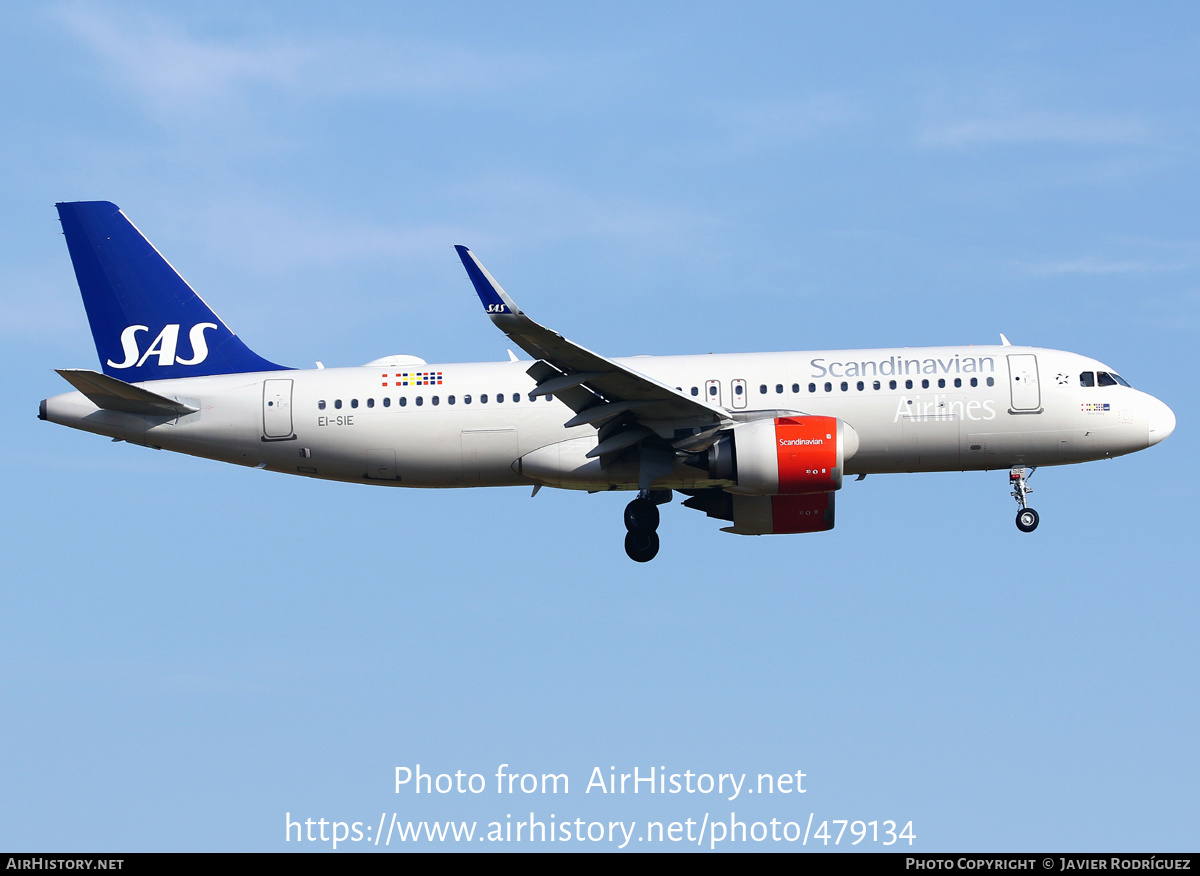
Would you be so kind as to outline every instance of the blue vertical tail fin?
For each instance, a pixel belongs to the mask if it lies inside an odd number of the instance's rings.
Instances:
[[[113,203],[101,201],[56,204],[104,374],[129,382],[232,373],[286,370],[252,352],[219,318]]]

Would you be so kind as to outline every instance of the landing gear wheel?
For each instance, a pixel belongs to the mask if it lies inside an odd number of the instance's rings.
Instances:
[[[660,514],[657,505],[645,498],[639,498],[630,502],[626,508],[624,514],[625,525],[630,533],[643,533],[652,534],[657,530],[660,520]]]
[[[1037,512],[1030,508],[1024,508],[1018,512],[1016,519],[1016,525],[1020,531],[1028,533],[1033,531],[1037,528],[1039,521],[1039,516]]]
[[[625,538],[625,550],[628,556],[636,562],[643,563],[650,561],[657,555],[660,545],[659,536],[654,532],[638,532],[630,531]]]
[[[1011,468],[1009,478],[1012,489],[1011,495],[1021,507],[1016,517],[1016,525],[1020,531],[1027,533],[1034,531],[1037,527],[1039,522],[1039,516],[1036,511],[1027,507],[1026,500],[1032,489],[1028,486],[1028,482],[1036,468],[1032,467],[1028,469],[1022,465],[1016,465]]]

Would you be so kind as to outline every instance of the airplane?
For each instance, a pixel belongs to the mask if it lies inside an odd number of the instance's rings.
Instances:
[[[57,371],[77,390],[42,400],[38,418],[125,442],[293,475],[394,487],[441,488],[526,485],[588,491],[637,491],[624,513],[626,554],[645,563],[659,552],[659,508],[680,491],[685,506],[729,524],[722,531],[743,535],[821,532],[834,528],[835,496],[847,475],[1007,469],[1019,530],[1033,532],[1040,517],[1026,502],[1035,468],[1111,458],[1158,444],[1175,430],[1175,415],[1163,401],[1130,386],[1112,367],[1076,353],[1012,345],[1002,333],[1000,345],[611,358],[589,351],[529,318],[466,247],[455,248],[490,321],[535,360],[433,365],[413,355],[388,356],[354,367],[299,370],[275,364],[250,351],[112,202],[56,204],[102,369]]]

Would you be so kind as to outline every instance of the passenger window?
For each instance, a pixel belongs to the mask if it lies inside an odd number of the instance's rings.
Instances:
[[[816,392],[816,384],[811,382],[808,386],[808,390],[811,394]]]
[[[792,387],[792,392],[793,394],[797,394],[800,392],[800,388],[799,384],[793,384]]]
[[[431,400],[433,405],[435,406],[439,405],[440,401],[439,396],[435,395],[436,396],[433,396]]]
[[[939,378],[938,383],[938,387],[941,388],[945,388],[946,384],[944,378]]]
[[[784,390],[784,388],[782,384],[777,384],[775,389],[777,394],[782,394]]]
[[[1102,371],[1097,371],[1097,385],[1101,387],[1118,385],[1109,373]]]
[[[897,389],[897,381],[893,379],[889,381],[889,389],[893,390]]]
[[[338,399],[334,401],[334,405],[335,409],[339,409],[339,411],[342,407],[342,400]]]
[[[717,393],[717,387],[714,385],[709,387],[709,392],[710,396],[715,396]]]
[[[986,378],[986,383],[988,387],[994,386],[994,378],[989,376],[990,377]]]
[[[407,405],[407,398],[405,397],[400,397],[399,400],[399,404],[402,408],[403,407]]]
[[[1081,373],[1079,377],[1081,387],[1094,387],[1095,383],[1095,377],[1093,372],[1087,371]]]
[[[326,408],[326,401],[321,399],[318,403],[318,409],[321,410],[325,410]]]
[[[357,409],[359,405],[359,403],[357,399],[352,399],[350,405],[352,409]]]
[[[857,389],[857,390],[862,391],[864,390],[865,386],[863,381],[858,381],[856,385]]]
[[[739,383],[735,385],[734,390],[736,395],[741,396],[744,392],[744,387]]]
[[[905,381],[905,385],[906,389],[912,389],[913,387],[913,382],[910,378]]]
[[[848,390],[848,384],[846,381],[842,381],[840,385],[840,389],[844,392]]]
[[[962,384],[962,382],[961,378],[955,378],[954,380],[954,384],[955,388],[961,388]]]
[[[767,394],[768,390],[767,386],[765,385],[760,385],[760,394]]]
[[[512,401],[515,403],[519,402],[520,398],[520,394],[518,393],[513,393],[512,396]]]
[[[824,386],[824,390],[827,394],[832,391],[832,386],[831,382],[825,382]]]
[[[367,401],[367,406],[368,408],[372,408],[374,407],[375,403],[373,398],[369,398]]]
[[[471,395],[464,395],[463,400],[464,404],[467,405],[471,404],[472,400]]]
[[[698,387],[694,386],[692,386],[690,391],[692,396],[694,397],[698,396],[699,392]]]
[[[977,378],[972,377],[970,380],[970,386],[972,387],[976,387],[978,386],[978,382]]]
[[[929,388],[929,380],[927,379],[922,379],[921,386],[925,389]]]
[[[417,406],[422,406],[423,404],[424,398],[419,396],[415,398],[415,402]]]
[[[544,397],[545,401],[549,402],[553,400],[553,396],[549,394]]]
[[[391,401],[390,397],[386,397],[382,399],[382,404],[385,408],[391,406]]]
[[[480,399],[480,403],[485,405],[488,401],[488,395],[486,394],[481,394]]]
[[[497,393],[495,397],[496,403],[501,403],[504,401],[504,397],[503,393]]]
[[[881,382],[877,380],[873,381],[873,389],[876,390],[880,390],[881,388]]]

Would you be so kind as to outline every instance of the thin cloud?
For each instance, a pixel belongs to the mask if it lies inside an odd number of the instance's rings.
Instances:
[[[281,44],[245,47],[193,38],[161,19],[147,16],[121,21],[88,7],[72,6],[59,9],[56,18],[74,35],[114,68],[132,85],[145,93],[165,96],[210,98],[245,82],[265,82],[280,85],[295,81],[298,73],[311,54],[300,47]]]
[[[854,120],[859,114],[849,102],[837,95],[825,94],[802,99],[754,102],[725,109],[722,113],[722,120],[728,129],[725,138],[717,147],[722,154],[742,154],[790,148],[798,143],[814,139],[829,130]]]
[[[691,210],[662,206],[630,194],[611,193],[601,198],[576,186],[543,179],[505,177],[474,182],[449,195],[465,205],[488,204],[486,212],[482,217],[473,208],[474,224],[503,229],[505,237],[527,241],[548,242],[580,238],[601,238],[632,248],[674,246],[694,241],[694,236],[712,227],[712,218]]]
[[[6,337],[61,338],[63,327],[84,323],[77,286],[70,268],[65,266],[67,253],[64,245],[58,256],[62,261],[58,266],[38,268],[6,267],[0,274],[0,334]]]
[[[253,270],[268,273],[326,267],[350,262],[441,261],[452,258],[451,244],[462,243],[475,247],[539,245],[583,238],[604,239],[626,251],[683,247],[711,230],[712,220],[695,212],[661,206],[632,195],[599,198],[575,187],[535,178],[508,177],[457,183],[440,194],[441,207],[424,222],[364,221],[361,216],[332,213],[290,200],[279,204],[257,196],[214,199],[189,211],[183,233]],[[152,239],[154,230],[142,228]]]
[[[176,23],[155,15],[118,16],[80,5],[60,6],[54,17],[98,58],[124,86],[140,94],[156,112],[167,114],[194,113],[207,108],[225,110],[261,88],[294,98],[396,95],[427,95],[467,89],[489,89],[532,73],[531,64],[516,58],[482,55],[451,46],[422,42],[386,42],[372,37],[301,40],[268,35],[253,38],[207,37],[191,34]]]
[[[1093,258],[1082,258],[1078,259],[1058,261],[1029,265],[1029,269],[1033,274],[1048,275],[1066,275],[1070,274],[1101,275],[1179,271],[1187,269],[1189,265],[1185,263],[1167,263],[1133,259],[1123,260],[1108,260]]]
[[[1184,331],[1194,331],[1200,328],[1200,291],[1192,290],[1173,296],[1155,296],[1143,300],[1137,312],[1137,319],[1144,324]]]
[[[923,147],[960,149],[978,146],[1056,144],[1094,147],[1146,142],[1152,135],[1146,124],[1138,119],[1117,117],[1111,118],[1089,117],[1068,113],[1034,112],[1011,116],[970,119],[933,125],[924,129],[918,136],[918,144]]]
[[[197,223],[196,233],[215,251],[232,254],[253,269],[270,273],[369,260],[409,260],[434,256],[449,258],[451,244],[461,241],[462,229],[453,222],[405,225],[389,225],[366,223],[351,217],[301,209],[289,209],[292,205],[273,205],[239,199],[212,203],[194,218]]]

